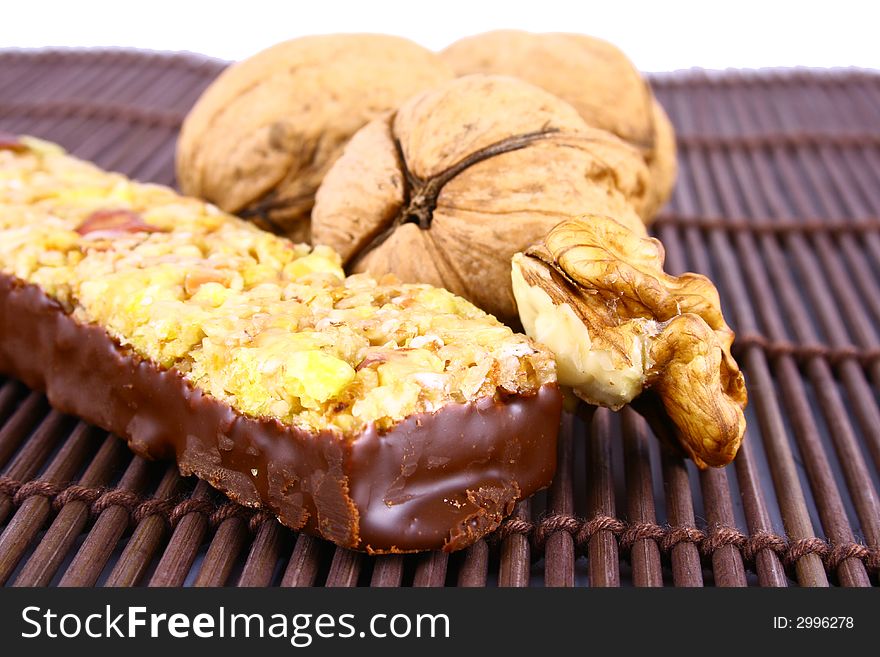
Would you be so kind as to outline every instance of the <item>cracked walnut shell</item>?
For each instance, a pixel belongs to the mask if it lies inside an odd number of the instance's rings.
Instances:
[[[607,132],[589,128],[573,107],[542,89],[512,77],[477,75],[458,78],[412,98],[397,111],[367,125],[355,135],[321,184],[312,216],[312,241],[335,248],[351,272],[394,273],[406,282],[423,282],[448,288],[503,320],[516,320],[516,309],[510,282],[510,260],[514,253],[530,247],[561,221],[588,208],[614,217],[642,235],[645,227],[632,207],[645,197],[648,172],[637,150]]]
[[[236,213],[296,241],[308,241],[308,222],[316,188],[351,136],[370,120],[395,107],[415,93],[450,79],[453,74],[437,55],[405,39],[386,35],[351,34],[306,37],[280,43],[230,67],[206,90],[184,121],[177,149],[177,175],[182,192],[208,200],[227,212]]]
[[[556,95],[572,105],[588,125],[611,132],[640,150],[650,171],[649,192],[636,210],[648,222],[670,195],[676,175],[676,151],[671,125],[663,109],[654,97],[648,84],[623,52],[608,42],[587,35],[558,33],[532,33],[514,30],[497,30],[464,38],[447,47],[439,56],[459,75],[479,73],[517,76]]]

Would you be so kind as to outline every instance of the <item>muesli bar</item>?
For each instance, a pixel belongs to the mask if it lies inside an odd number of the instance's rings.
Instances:
[[[554,472],[561,401],[552,354],[466,301],[442,289],[359,275],[345,277],[335,251],[292,243],[165,187],[134,182],[66,155],[60,148],[31,137],[0,137],[0,370],[46,392],[52,405],[124,437],[135,452],[148,458],[175,458],[183,474],[196,474],[244,505],[272,510],[286,526],[318,534],[342,546],[376,552],[463,548],[496,528],[515,502],[548,485]]]

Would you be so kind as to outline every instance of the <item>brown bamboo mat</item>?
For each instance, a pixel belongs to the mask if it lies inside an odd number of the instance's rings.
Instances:
[[[461,553],[369,558],[284,529],[273,520],[228,502],[200,481],[181,478],[173,466],[133,458],[121,440],[50,410],[42,396],[11,380],[0,380],[0,582],[16,585],[105,585],[494,586],[588,585],[691,586],[878,585],[880,534],[880,188],[880,74],[864,71],[692,72],[654,77],[655,90],[678,128],[681,171],[676,193],[654,229],[666,246],[669,271],[704,271],[718,284],[727,315],[738,334],[736,348],[750,391],[747,438],[734,466],[699,473],[692,464],[663,453],[638,415],[585,408],[564,420],[558,476],[551,489],[527,500],[494,536]],[[146,180],[172,184],[175,136],[185,112],[224,63],[194,56],[105,50],[0,52],[0,130],[43,136],[98,164]]]

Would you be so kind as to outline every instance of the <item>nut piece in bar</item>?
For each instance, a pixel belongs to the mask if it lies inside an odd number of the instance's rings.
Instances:
[[[548,485],[554,473],[561,401],[552,353],[466,301],[441,288],[364,275],[344,276],[337,252],[291,242],[164,187],[137,183],[68,156],[48,143],[23,138],[0,150],[0,371],[45,392],[53,406],[125,437],[134,451],[149,458],[175,458],[182,473],[198,475],[244,505],[272,510],[286,526],[314,533],[349,548],[380,552],[463,548],[495,529],[517,501]]]
[[[730,351],[734,335],[722,317],[717,290],[706,277],[689,273],[676,277],[663,273],[664,250],[659,240],[638,235],[608,216],[586,215],[560,223],[539,243],[513,257],[511,276],[520,316],[528,334],[551,349],[556,354],[558,379],[586,402],[618,409],[649,389],[663,409],[651,408],[651,395],[640,400],[642,410],[661,438],[667,439],[693,459],[700,467],[725,465],[734,458],[745,431],[744,409],[747,399],[743,377]]]

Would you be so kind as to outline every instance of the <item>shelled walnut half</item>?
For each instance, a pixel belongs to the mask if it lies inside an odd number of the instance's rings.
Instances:
[[[663,273],[664,249],[657,239],[640,236],[608,216],[586,215],[559,223],[541,242],[514,256],[512,263],[512,284],[522,323],[530,336],[549,347],[556,355],[558,380],[587,402],[617,409],[650,388],[662,404],[663,415],[649,408],[646,415],[660,437],[674,440],[700,467],[725,465],[735,457],[745,429],[744,409],[747,399],[743,377],[730,351],[734,335],[722,317],[717,290],[705,276],[689,273],[676,277]]]

